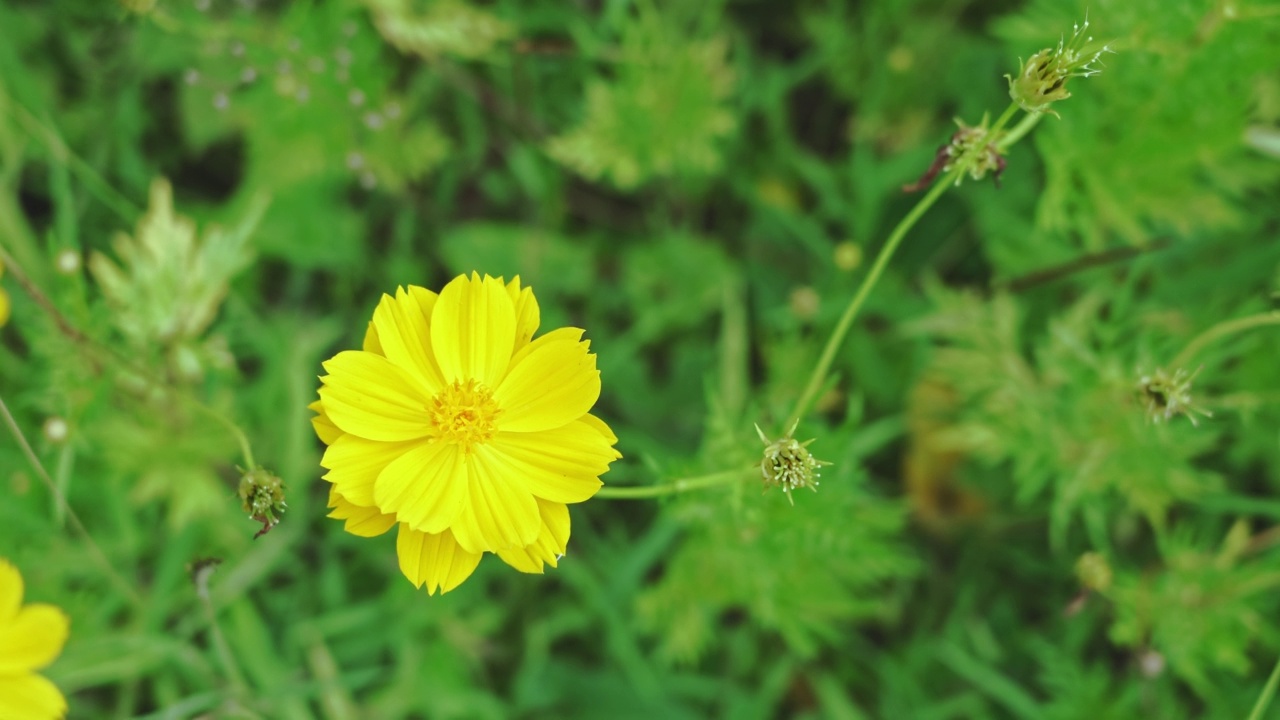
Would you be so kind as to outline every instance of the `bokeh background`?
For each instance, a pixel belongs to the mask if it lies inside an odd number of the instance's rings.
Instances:
[[[827,2],[607,0],[123,0],[7,1],[0,5],[0,243],[11,259],[0,282],[12,312],[0,335],[0,395],[17,420],[0,434],[0,552],[24,571],[28,600],[58,603],[72,616],[72,639],[47,674],[69,695],[72,718],[325,718],[682,717],[979,718],[1246,718],[1280,652],[1280,428],[1276,328],[1266,326],[1280,290],[1280,6],[1268,0],[846,0]],[[585,327],[605,380],[597,411],[617,432],[624,457],[603,480],[642,486],[758,462],[756,422],[776,437],[835,322],[889,231],[917,199],[900,189],[920,176],[956,126],[1002,112],[1019,59],[1056,44],[1088,11],[1092,34],[1113,44],[1100,76],[1070,81],[1072,96],[1010,151],[1001,184],[968,182],[946,194],[907,239],[836,359],[837,378],[797,433],[828,466],[818,493],[763,493],[755,482],[646,501],[596,500],[574,507],[568,556],[545,576],[519,575],[490,557],[457,591],[430,598],[399,575],[392,537],[357,539],[328,518],[309,411],[323,358],[358,344],[380,295],[406,283],[438,288],[459,272],[518,275],[538,293],[545,327]],[[1199,334],[1240,318],[1261,318],[1258,328],[1224,333],[1189,360],[1195,402],[1214,417],[1153,422],[1139,386]],[[259,540],[236,495],[241,452],[218,414],[244,428],[256,459],[285,479],[289,509],[280,525]],[[125,582],[112,583],[21,449],[20,434]],[[204,558],[218,558],[203,601],[189,571]]]

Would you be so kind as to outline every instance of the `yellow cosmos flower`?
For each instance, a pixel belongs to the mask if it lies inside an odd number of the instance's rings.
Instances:
[[[0,718],[7,720],[48,720],[65,717],[67,704],[60,691],[48,680],[34,672],[50,664],[61,651],[68,635],[69,619],[60,609],[46,604],[33,604],[22,607],[23,581],[18,569],[0,557]]]
[[[410,581],[431,593],[450,591],[472,574],[483,554],[490,551],[521,572],[540,573],[564,554],[571,529],[567,504],[586,501],[602,486],[599,478],[620,455],[613,448],[617,440],[605,423],[588,413],[600,394],[600,375],[581,329],[560,328],[533,340],[541,316],[531,288],[474,274],[455,278],[438,294],[414,285],[380,300],[360,351],[345,351],[325,362],[313,425],[327,449],[321,461],[330,484],[330,517],[344,520],[347,532],[371,538],[398,524],[397,551],[401,570]]]
[[[0,327],[3,327],[8,321],[10,313],[10,300],[5,290],[0,287]],[[0,276],[3,276],[4,270],[4,264],[0,261]]]

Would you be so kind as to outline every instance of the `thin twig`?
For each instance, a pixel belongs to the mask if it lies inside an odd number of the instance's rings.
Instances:
[[[43,466],[2,397],[0,397],[0,413],[29,463],[53,496],[62,511],[87,544],[92,554],[108,577],[123,593],[128,600],[136,606],[141,606],[142,600],[131,585],[119,575],[103,551],[93,538],[69,503],[64,493],[59,489]]]
[[[1034,271],[996,284],[996,287],[1015,293],[1022,292],[1036,286],[1058,280],[1073,274],[1113,263],[1122,262],[1146,253],[1162,250],[1172,244],[1168,238],[1161,238],[1141,247],[1120,247],[1081,256],[1066,263]]]
[[[26,294],[32,298],[53,320],[57,325],[60,331],[74,341],[80,343],[90,343],[94,341],[73,325],[37,286],[33,283],[13,257],[4,247],[0,244],[0,262],[10,273]]]

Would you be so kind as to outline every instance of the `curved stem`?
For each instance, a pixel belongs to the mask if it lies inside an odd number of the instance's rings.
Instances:
[[[894,229],[877,256],[874,263],[838,322],[809,378],[807,385],[784,426],[789,430],[795,426],[808,410],[825,381],[836,354],[852,324],[870,292],[874,288],[893,254],[910,229],[963,172],[963,168],[955,168],[937,180],[926,195],[907,213]]]
[[[136,606],[141,606],[142,600],[133,587],[117,572],[104,552],[94,539],[69,503],[65,495],[49,475],[32,448],[3,399],[0,397],[0,414],[30,465],[46,486],[61,510],[68,519],[75,530],[85,541],[93,557],[111,582],[117,586],[127,600]]]
[[[746,478],[751,474],[758,474],[757,468],[751,468],[730,470],[703,476],[679,479],[658,485],[631,487],[603,487],[593,497],[605,499],[646,499],[678,494],[684,492],[726,485]]]
[[[800,398],[794,407],[784,427],[791,430],[806,413],[826,380],[832,363],[839,348],[867,297],[878,281],[889,261],[906,234],[946,190],[957,182],[967,168],[964,164],[959,164],[936,181],[927,194],[907,213],[893,230],[836,326],[823,351]],[[1039,120],[1043,113],[1030,113],[1021,120],[1018,125],[999,141],[998,149],[1003,150],[1023,138]],[[1018,111],[1018,105],[1012,102],[996,120],[989,131],[993,137],[1001,131]]]
[[[1193,339],[1171,362],[1170,367],[1174,369],[1185,367],[1192,358],[1205,347],[1224,337],[1257,327],[1269,325],[1280,325],[1280,311],[1271,311],[1219,323],[1211,327]]]
[[[127,222],[132,222],[143,212],[133,202],[119,192],[90,165],[70,150],[57,131],[47,125],[11,95],[6,95],[0,87],[0,111],[7,111],[29,135],[44,145],[51,160],[68,168],[79,177],[87,189],[106,206]]]
[[[251,471],[257,468],[248,437],[241,428],[226,416],[183,392],[175,391],[181,399],[185,400],[194,407],[220,423],[235,437],[239,445],[246,464],[245,471]]]

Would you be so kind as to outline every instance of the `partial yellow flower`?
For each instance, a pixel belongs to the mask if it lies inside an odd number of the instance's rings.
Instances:
[[[348,533],[375,537],[398,525],[397,549],[401,570],[411,582],[432,594],[451,590],[471,575],[485,552],[494,553],[518,571],[540,573],[564,554],[571,529],[567,505],[587,500],[601,487],[599,478],[620,455],[612,448],[618,441],[605,423],[588,413],[600,394],[599,372],[581,329],[560,328],[533,340],[541,315],[532,291],[513,280],[474,275],[455,278],[438,294],[415,285],[382,298],[366,333],[362,351],[343,351],[325,363],[319,400],[311,404],[315,432],[328,447],[321,461],[330,484],[330,517],[344,520]]]
[[[10,300],[5,290],[0,287],[0,327],[3,327],[8,321],[10,314]],[[4,264],[0,260],[0,277],[2,277],[4,272]]]
[[[18,569],[0,557],[0,718],[7,720],[49,720],[66,716],[67,704],[61,692],[48,680],[34,672],[51,663],[60,653],[68,635],[69,619],[59,608],[45,604],[33,604],[22,607],[23,581]]]

